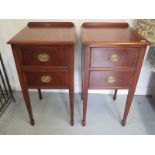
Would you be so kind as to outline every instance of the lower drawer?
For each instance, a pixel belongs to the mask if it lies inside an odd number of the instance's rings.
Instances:
[[[37,72],[26,71],[25,73],[27,82],[29,88],[57,88],[59,89],[64,88],[68,88],[68,72],[66,71],[47,71],[49,72],[45,71]]]
[[[96,89],[113,88],[128,88],[130,85],[132,79],[133,73],[134,72],[128,71],[91,71],[90,74],[89,84],[89,88],[95,89],[96,87]]]

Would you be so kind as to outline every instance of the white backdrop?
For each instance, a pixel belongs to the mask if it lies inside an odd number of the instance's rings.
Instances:
[[[124,21],[129,23],[132,28],[135,24],[135,20],[127,20],[129,19],[121,20],[86,20],[88,19],[83,20],[77,19],[73,20],[69,19],[63,20],[31,20],[25,19],[19,20],[6,20],[2,19],[4,20],[0,20],[0,51],[4,60],[9,77],[11,85],[14,90],[20,90],[20,86],[16,69],[10,45],[6,44],[9,39],[10,39],[24,27],[25,27],[28,22],[31,21],[70,21],[74,23],[76,27],[77,43],[75,47],[75,75],[74,79],[75,92],[80,92],[81,90],[81,76],[80,78],[81,72],[81,48],[80,31],[80,27],[83,22],[92,21],[100,21],[109,22],[113,21],[116,22],[120,22]],[[137,87],[136,92],[137,95],[141,95],[152,94],[152,93],[155,89],[155,81],[154,74],[150,71],[145,57],[145,59],[140,76]],[[106,93],[113,93],[113,91],[106,90],[92,90],[89,92]],[[124,90],[120,90],[118,93],[124,94],[128,92]],[[62,90],[55,90],[58,91],[64,91]],[[52,90],[47,90],[50,91]]]

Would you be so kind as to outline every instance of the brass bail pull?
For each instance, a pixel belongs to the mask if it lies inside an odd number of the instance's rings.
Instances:
[[[42,62],[46,62],[49,61],[50,57],[48,54],[42,53],[38,55],[38,60]]]
[[[47,83],[51,82],[52,78],[51,77],[47,75],[43,75],[42,77],[41,75],[41,80],[43,83]]]
[[[116,54],[110,54],[108,58],[109,60],[109,61],[113,62],[117,62],[120,61],[120,56]]]
[[[106,79],[107,83],[115,83],[117,81],[116,77],[112,76],[108,76]]]

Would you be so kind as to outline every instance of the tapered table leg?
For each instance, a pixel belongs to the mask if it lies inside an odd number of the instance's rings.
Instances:
[[[29,94],[27,89],[26,88],[23,92],[23,96],[25,101],[25,104],[29,115],[30,121],[30,123],[33,127],[35,124],[35,122],[33,116],[32,109],[30,101]]]
[[[116,100],[117,95],[117,91],[119,90],[116,89],[113,96],[113,100]]]
[[[123,125],[121,126],[125,126],[126,125],[126,121],[131,105],[132,101],[134,96],[135,88],[131,88],[129,91],[127,98],[127,100],[124,113],[123,119],[121,124]]]
[[[86,124],[86,119],[87,105],[88,92],[88,88],[86,87],[84,87],[83,92],[83,115],[82,126],[85,126]]]
[[[73,126],[74,124],[74,53],[73,55],[74,51],[74,47],[73,46],[69,48],[69,91],[70,105],[70,125]]]
[[[83,57],[82,55],[82,88],[83,104],[83,113],[82,126],[85,126],[86,124],[86,120],[87,104],[88,92],[89,76],[89,70],[90,54],[90,49],[87,45],[86,47],[85,45],[84,50],[82,53]]]
[[[69,89],[70,105],[70,125],[73,126],[74,124],[74,89],[72,88]]]
[[[142,59],[143,60],[146,48],[144,47],[145,48],[141,48],[140,51],[138,58],[137,65],[138,63],[138,65],[134,74],[132,82],[131,81],[131,86],[130,86],[127,98],[127,100],[124,113],[123,119],[121,124],[123,125],[121,126],[125,126],[126,124],[126,120],[131,106],[135,91],[139,76],[140,71],[142,66],[142,61],[143,63]]]
[[[13,53],[16,65],[17,71],[18,73],[21,86],[23,95],[25,102],[26,107],[29,115],[30,121],[30,123],[33,127],[35,124],[33,117],[32,109],[29,96],[27,85],[25,81],[26,77],[25,79],[25,75],[21,67],[21,64],[19,60],[20,60],[20,49],[17,47],[12,46]]]
[[[42,96],[41,89],[38,89],[38,91],[39,99],[42,100]]]
[[[83,100],[83,76],[82,78],[82,89],[81,96],[81,100]]]

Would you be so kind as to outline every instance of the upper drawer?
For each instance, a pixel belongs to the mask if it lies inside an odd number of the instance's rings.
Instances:
[[[91,67],[123,67],[132,67],[136,65],[137,58],[139,50],[139,48],[91,48]]]
[[[56,66],[60,67],[67,66],[68,60],[68,54],[67,47],[22,47],[21,50],[22,64],[26,66],[39,65],[43,65],[52,66],[56,67]]]

